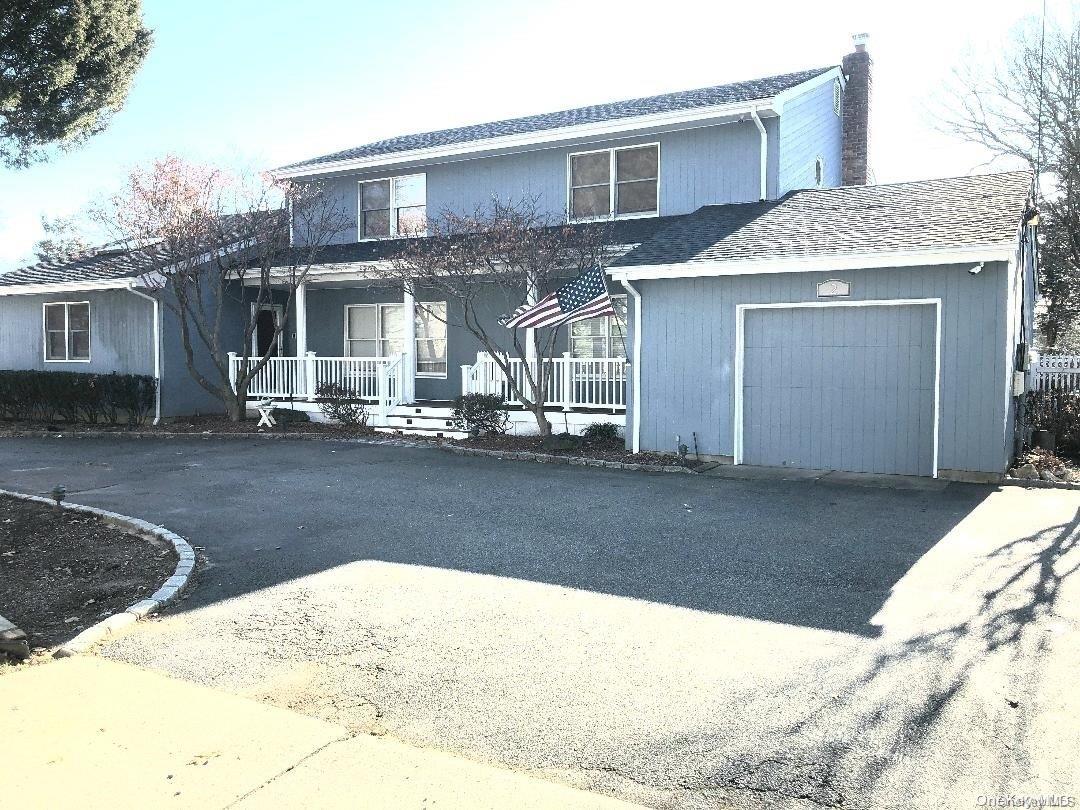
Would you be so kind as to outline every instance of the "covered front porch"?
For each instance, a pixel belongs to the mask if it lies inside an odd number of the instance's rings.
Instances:
[[[369,405],[373,424],[388,428],[410,406],[410,418],[444,414],[459,395],[473,393],[494,394],[503,397],[513,409],[515,398],[505,371],[466,329],[455,326],[455,302],[429,300],[421,294],[423,300],[369,280],[336,277],[311,280],[299,285],[290,307],[282,296],[256,314],[256,328],[249,354],[259,356],[271,344],[277,320],[288,315],[276,352],[249,382],[248,397],[251,402],[266,399],[285,403],[318,416],[317,402],[327,386],[338,386]],[[561,414],[582,414],[583,419],[549,419],[580,428],[592,421],[625,422],[627,367],[620,323],[611,318],[599,318],[560,330],[553,359],[511,359],[510,372],[517,384],[528,391],[527,374],[544,376],[548,386],[547,409]],[[240,351],[230,353],[230,376],[234,387],[245,361]],[[505,310],[506,304],[491,300],[492,322]]]

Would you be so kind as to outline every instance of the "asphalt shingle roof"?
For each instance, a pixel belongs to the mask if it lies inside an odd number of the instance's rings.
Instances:
[[[99,249],[57,261],[42,262],[0,274],[0,286],[70,282],[104,281],[138,277],[154,267],[150,255],[143,251]]]
[[[614,263],[618,267],[706,262],[773,259],[950,248],[1008,242],[1014,238],[1029,194],[1031,175],[1027,172],[1002,173],[889,184],[792,191],[776,201],[706,206],[670,225]]]
[[[320,250],[314,264],[325,265],[385,261],[397,255],[408,239],[381,239],[358,242],[329,245]],[[650,238],[666,227],[685,218],[686,214],[616,221],[599,226],[606,228],[605,241],[613,249],[634,247]],[[578,228],[599,227],[595,225],[573,225]]]
[[[723,104],[767,99],[833,69],[829,66],[782,75],[566,110],[436,131],[395,137],[363,145],[281,167],[285,169],[295,169],[346,160],[374,157],[419,149],[448,146],[510,135],[515,135],[659,113],[707,107]]]

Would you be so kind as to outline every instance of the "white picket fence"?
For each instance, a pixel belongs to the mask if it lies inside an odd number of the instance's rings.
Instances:
[[[1056,390],[1080,390],[1080,356],[1074,355],[1041,355],[1033,367],[1033,390],[1037,391]]]

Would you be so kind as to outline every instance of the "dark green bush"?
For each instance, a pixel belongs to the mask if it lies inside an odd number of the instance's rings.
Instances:
[[[509,424],[509,418],[506,404],[500,396],[493,394],[466,394],[457,398],[455,407],[451,416],[451,424],[455,429],[467,432],[473,436],[505,434]]]
[[[1048,390],[1026,393],[1023,405],[1024,411],[1024,421],[1028,427],[1034,430],[1047,430],[1056,436],[1056,449],[1059,454],[1075,458],[1080,457],[1080,391]]]
[[[113,373],[97,374],[62,371],[0,370],[0,418],[25,421],[99,422],[103,420],[116,424],[124,417],[129,424],[143,423],[155,405],[156,381],[152,376]]]
[[[608,422],[600,422],[587,425],[581,434],[585,440],[591,442],[613,442],[618,441],[620,437],[618,425]]]

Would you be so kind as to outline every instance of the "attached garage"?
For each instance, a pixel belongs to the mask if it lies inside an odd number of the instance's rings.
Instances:
[[[936,476],[938,331],[939,300],[881,301],[746,305],[737,306],[735,462],[756,465],[906,475]]]
[[[1018,397],[1023,392],[1026,350],[1032,342],[1036,240],[1028,200],[1031,178],[1024,172],[895,184],[793,191],[776,201],[706,207],[669,225],[613,263],[609,274],[628,292],[630,362],[626,443],[634,451],[674,452],[683,448],[705,460],[770,467],[938,477],[972,481],[997,481],[1013,456]]]

